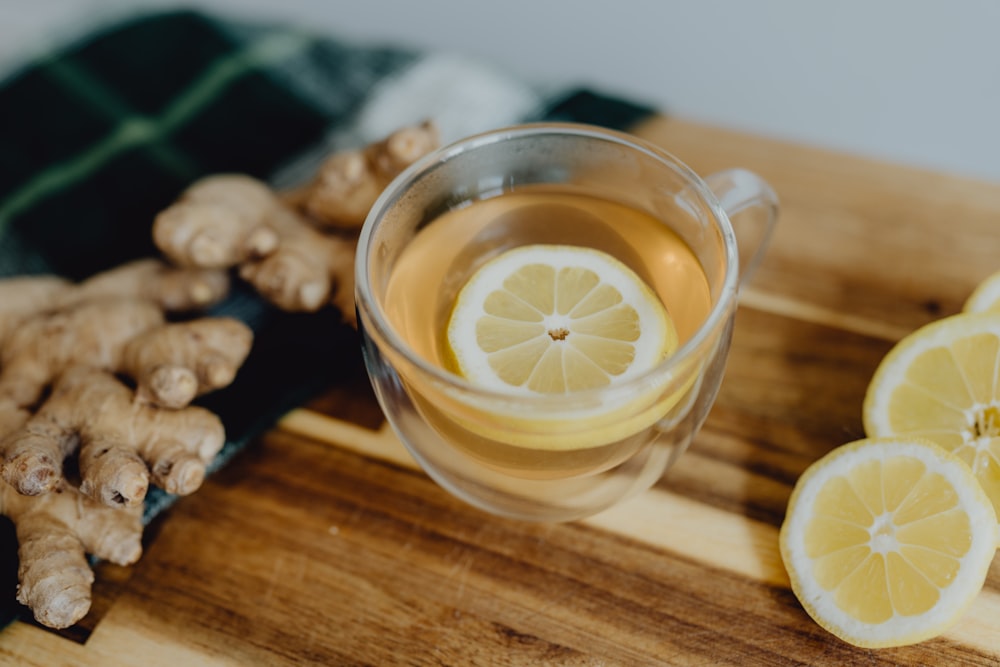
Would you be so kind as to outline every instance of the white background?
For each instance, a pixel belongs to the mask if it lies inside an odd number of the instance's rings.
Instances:
[[[542,84],[586,84],[656,106],[677,116],[888,160],[1000,182],[1000,0],[616,0],[493,0],[207,0],[188,4],[243,16],[274,19],[355,40],[390,43],[464,54],[487,60],[513,75]],[[0,0],[0,64],[18,62],[53,38],[123,9],[168,4],[117,0]]]

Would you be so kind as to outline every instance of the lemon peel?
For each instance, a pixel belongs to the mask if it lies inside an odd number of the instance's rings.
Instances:
[[[963,307],[963,311],[968,313],[973,312],[1000,311],[1000,270],[985,279],[975,288],[966,301]]]

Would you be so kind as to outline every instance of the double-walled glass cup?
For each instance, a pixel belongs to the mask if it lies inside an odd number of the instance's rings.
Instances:
[[[373,207],[360,236],[356,270],[356,301],[365,362],[383,412],[408,450],[428,474],[449,492],[486,511],[518,519],[564,521],[591,515],[653,485],[689,446],[718,393],[729,348],[739,285],[762,252],[777,215],[777,199],[769,186],[749,171],[730,170],[702,179],[664,150],[624,133],[575,124],[532,124],[492,131],[448,145],[414,164],[391,183]],[[424,244],[426,270],[405,277],[415,299],[389,305],[389,292],[402,256],[441,215],[480,201],[541,187],[617,203],[649,215],[682,241],[701,269],[706,304],[701,315],[682,331],[678,349],[658,365],[627,380],[594,389],[558,394],[525,395],[477,387],[416,349],[415,336],[443,339],[442,329],[459,288],[482,263],[506,249],[529,242],[576,243],[573,223],[552,232],[543,216],[516,227],[517,234],[480,233],[460,252],[434,256],[436,246]],[[644,253],[643,240],[610,232],[595,244],[628,264]],[[754,241],[739,249],[730,218],[754,225]],[[636,273],[649,276],[668,269],[673,257],[646,258]],[[435,331],[417,331],[410,322],[427,313],[443,316],[424,318]]]

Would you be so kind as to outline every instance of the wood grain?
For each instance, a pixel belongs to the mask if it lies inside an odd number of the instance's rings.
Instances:
[[[20,621],[0,633],[0,663],[14,665],[269,665],[296,664],[341,665],[634,665],[998,665],[1000,656],[1000,564],[995,563],[971,611],[947,635],[915,646],[875,651],[856,649],[833,638],[809,620],[791,593],[777,550],[777,534],[793,484],[813,460],[842,443],[862,436],[861,403],[870,374],[896,339],[924,323],[958,310],[975,283],[1000,267],[1000,189],[995,185],[894,166],[677,120],[658,119],[635,130],[666,147],[702,174],[737,165],[757,171],[774,186],[783,202],[783,217],[765,260],[742,299],[728,370],[716,405],[691,450],[651,491],[594,518],[567,524],[527,524],[490,517],[452,498],[421,473],[380,417],[364,379],[354,371],[332,381],[328,394],[289,415],[192,496],[179,501],[147,534],[145,556],[133,568],[99,569],[94,611],[74,632],[57,634]]]

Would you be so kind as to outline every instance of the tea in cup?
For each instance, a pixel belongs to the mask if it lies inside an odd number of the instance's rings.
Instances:
[[[723,375],[741,278],[740,253],[729,217],[741,211],[756,213],[764,228],[758,247],[743,251],[755,263],[777,218],[777,199],[768,184],[749,172],[734,169],[703,180],[663,149],[626,134],[582,124],[530,124],[488,132],[446,146],[414,164],[391,183],[373,207],[360,236],[356,271],[358,319],[367,369],[383,411],[408,450],[432,478],[455,495],[491,513],[523,519],[561,521],[593,514],[653,485],[689,445],[713,403]]]

